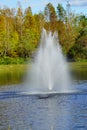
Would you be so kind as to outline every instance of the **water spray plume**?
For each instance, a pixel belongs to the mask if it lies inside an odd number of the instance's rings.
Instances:
[[[70,84],[70,76],[67,64],[64,56],[63,55],[61,47],[59,44],[58,35],[55,31],[53,35],[51,31],[50,32],[46,32],[46,31],[44,28],[41,35],[40,45],[37,51],[36,56],[32,65],[31,69],[29,69],[27,79],[27,85],[29,89],[29,91],[43,92],[52,91],[67,91],[68,88]]]

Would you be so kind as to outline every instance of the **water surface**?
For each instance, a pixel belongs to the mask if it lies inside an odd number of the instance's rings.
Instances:
[[[81,93],[63,94],[55,94],[51,96],[44,98],[39,96],[33,95],[32,96],[28,95],[17,94],[17,92],[22,91],[23,86],[24,88],[23,84],[18,84],[20,85],[14,84],[16,85],[11,85],[1,86],[0,89],[0,130],[9,130],[7,129],[16,130],[86,130],[87,128],[87,93]],[[72,85],[72,89],[75,90],[81,90],[82,92],[86,92],[87,90],[87,73],[78,71],[80,72],[78,74],[77,72],[78,78],[79,79],[74,81],[74,85]]]

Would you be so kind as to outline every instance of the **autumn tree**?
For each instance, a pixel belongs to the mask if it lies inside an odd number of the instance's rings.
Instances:
[[[18,7],[17,12],[15,19],[16,25],[16,29],[19,35],[19,36],[21,40],[22,35],[22,31],[23,21],[23,15],[22,8],[20,7]]]
[[[37,46],[39,37],[36,24],[35,19],[35,18],[32,13],[31,8],[32,7],[28,7],[28,9],[27,7],[24,13],[23,22],[23,33],[21,39],[21,41],[18,48],[18,54],[19,56],[24,58],[29,57],[31,56]]]
[[[45,18],[43,12],[38,13],[40,14],[36,14],[34,15],[36,26],[37,28],[39,33],[41,33],[42,30],[44,26],[45,22]]]
[[[20,1],[17,9],[11,9],[7,7],[1,8],[0,9],[0,58],[4,58],[3,59],[6,57],[13,58],[19,58],[26,59],[26,57],[31,57],[32,55],[35,51],[38,45],[42,29],[44,26],[46,29],[47,30],[51,30],[52,32],[57,31],[58,33],[59,40],[65,54],[68,55],[69,59],[70,58],[76,59],[75,60],[84,58],[87,59],[87,18],[86,16],[81,14],[77,15],[71,11],[71,6],[68,1],[67,3],[67,7],[65,10],[61,4],[58,4],[57,6],[57,10],[56,12],[54,6],[50,3],[47,4],[44,10],[44,12],[40,12],[36,14],[33,14],[30,6],[24,9],[23,11],[20,3]]]
[[[28,29],[36,27],[35,26],[35,20],[32,13],[31,8],[32,7],[28,7],[28,9],[27,7],[24,13],[24,28],[26,29],[27,28]]]
[[[46,6],[44,11],[45,15],[46,23],[48,23],[49,23],[49,25],[47,24],[48,28],[49,29],[53,31],[56,29],[56,23],[57,19],[56,12],[54,6],[50,3],[49,2]]]

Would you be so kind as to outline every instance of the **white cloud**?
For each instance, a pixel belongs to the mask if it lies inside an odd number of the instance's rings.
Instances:
[[[70,0],[70,4],[73,6],[87,6],[87,0]]]

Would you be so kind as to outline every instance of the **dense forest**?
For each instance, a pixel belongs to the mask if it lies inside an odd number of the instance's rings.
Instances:
[[[20,4],[17,9],[11,8],[11,9],[7,7],[1,8],[0,9],[0,64],[8,64],[13,63],[11,64],[19,63],[23,63],[27,61],[27,59],[31,59],[32,58],[35,51],[39,44],[40,36],[43,26],[46,30],[51,30],[52,32],[57,31],[58,33],[59,40],[62,47],[64,54],[68,57],[66,58],[73,61],[86,60],[87,60],[87,16],[83,14],[78,14],[80,15],[75,14],[71,9],[71,7],[69,3],[67,3],[66,8],[66,10],[59,2],[55,10],[54,6],[50,3],[48,3],[45,7],[43,12],[39,12],[38,14],[33,14],[30,6],[24,10],[22,8]]]

